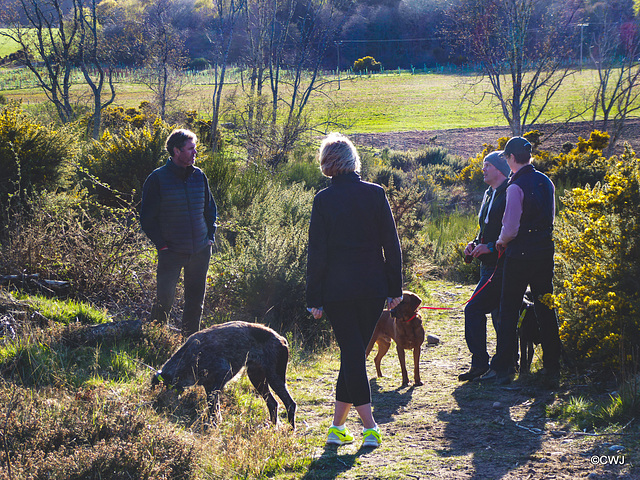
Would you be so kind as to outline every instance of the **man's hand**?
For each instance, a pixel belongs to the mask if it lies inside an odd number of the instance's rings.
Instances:
[[[472,251],[473,251],[476,245],[474,241],[468,243],[464,250],[464,255],[472,255]]]
[[[482,255],[491,253],[491,252],[488,247],[487,244],[479,244],[472,250],[471,255],[475,258],[477,258]]]
[[[506,249],[506,245],[501,239],[497,239],[499,240],[496,243],[496,247],[497,251],[501,253],[502,252]]]
[[[315,319],[319,319],[321,318],[323,314],[323,310],[322,307],[318,308],[312,307],[307,309],[312,315],[314,318]]]

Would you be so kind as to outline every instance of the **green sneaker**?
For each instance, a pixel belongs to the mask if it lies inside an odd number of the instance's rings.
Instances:
[[[363,430],[363,442],[362,447],[376,447],[380,446],[381,442],[381,433],[377,425],[376,427]]]
[[[354,440],[354,438],[346,427],[342,430],[341,430],[334,426],[329,428],[326,444],[339,445],[351,444]]]

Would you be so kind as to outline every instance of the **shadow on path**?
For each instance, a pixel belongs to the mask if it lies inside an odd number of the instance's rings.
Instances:
[[[358,457],[376,450],[370,447],[361,447],[354,453],[349,453],[339,454],[340,447],[333,445],[325,445],[324,450],[320,456],[310,464],[306,474],[300,479],[305,480],[319,479],[326,480],[334,479],[339,475],[349,470],[358,463]],[[356,437],[356,442],[360,440]]]
[[[409,386],[400,386],[393,390],[387,390],[383,391],[379,385],[376,378],[370,379],[370,385],[375,418],[378,424],[385,424],[391,422],[396,415],[405,407],[409,404],[412,398],[413,392],[416,387],[413,384]]]
[[[532,389],[528,386],[517,382],[507,386],[481,385],[470,382],[461,385],[453,391],[453,395],[459,407],[449,412],[440,412],[437,417],[446,424],[444,438],[448,443],[448,447],[437,451],[441,457],[461,456],[472,453],[473,479],[500,479],[514,469],[527,463],[541,449],[541,435],[546,423],[544,407],[552,397],[549,391],[542,389]]]

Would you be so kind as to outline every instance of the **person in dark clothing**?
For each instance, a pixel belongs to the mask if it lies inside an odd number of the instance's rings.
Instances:
[[[181,272],[184,271],[184,307],[182,321],[182,333],[185,338],[199,330],[206,286],[206,280],[216,227],[217,209],[209,187],[208,180],[202,170],[195,166],[197,136],[188,130],[179,129],[172,132],[166,142],[166,149],[170,156],[165,165],[153,171],[144,182],[140,218],[142,229],[158,250],[157,279],[157,297],[152,313],[152,318],[167,322],[174,301],[176,288]]]
[[[314,199],[309,230],[306,297],[309,310],[317,320],[325,312],[332,326],[340,351],[341,364],[336,386],[334,418],[327,437],[327,443],[339,445],[354,442],[345,424],[350,408],[354,406],[363,424],[363,445],[375,447],[381,443],[381,433],[372,415],[370,390],[366,369],[366,348],[384,307],[385,298],[390,309],[398,305],[402,298],[401,250],[393,216],[384,189],[378,185],[362,181],[359,175],[360,159],[354,146],[344,135],[330,134],[322,143],[319,153],[320,166],[323,174],[331,178],[331,186],[319,192]]]
[[[483,179],[489,186],[484,195],[479,214],[479,232],[475,239],[468,244],[464,251],[466,258],[478,258],[481,263],[479,282],[471,299],[465,307],[465,339],[472,356],[470,370],[457,376],[460,381],[471,381],[489,371],[489,357],[487,350],[486,314],[491,313],[493,325],[497,332],[499,321],[499,310],[502,281],[502,270],[503,262],[495,247],[502,225],[502,221],[505,205],[507,183],[510,169],[500,150],[487,155],[483,162]]]
[[[529,285],[534,299],[534,306],[541,332],[543,355],[543,371],[551,378],[558,378],[561,349],[557,313],[541,301],[544,295],[553,293],[554,256],[553,225],[555,214],[555,187],[548,177],[535,169],[531,162],[531,145],[524,137],[514,137],[506,143],[504,155],[513,173],[509,181],[506,193],[506,203],[502,229],[496,244],[499,251],[504,251],[505,259],[500,307],[501,322],[498,330],[496,353],[491,362],[491,369],[478,380],[483,381],[494,381],[500,384],[509,384],[515,376],[509,370],[517,353],[517,323],[524,294]]]

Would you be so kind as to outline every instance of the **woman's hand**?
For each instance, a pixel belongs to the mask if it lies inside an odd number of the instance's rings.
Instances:
[[[312,315],[314,318],[315,319],[319,319],[321,318],[323,314],[323,310],[322,307],[317,308],[313,307],[307,309]]]
[[[387,300],[387,305],[389,310],[393,309],[394,308],[398,305],[399,305],[403,298],[402,296],[398,297],[394,297],[396,298],[388,297]]]

